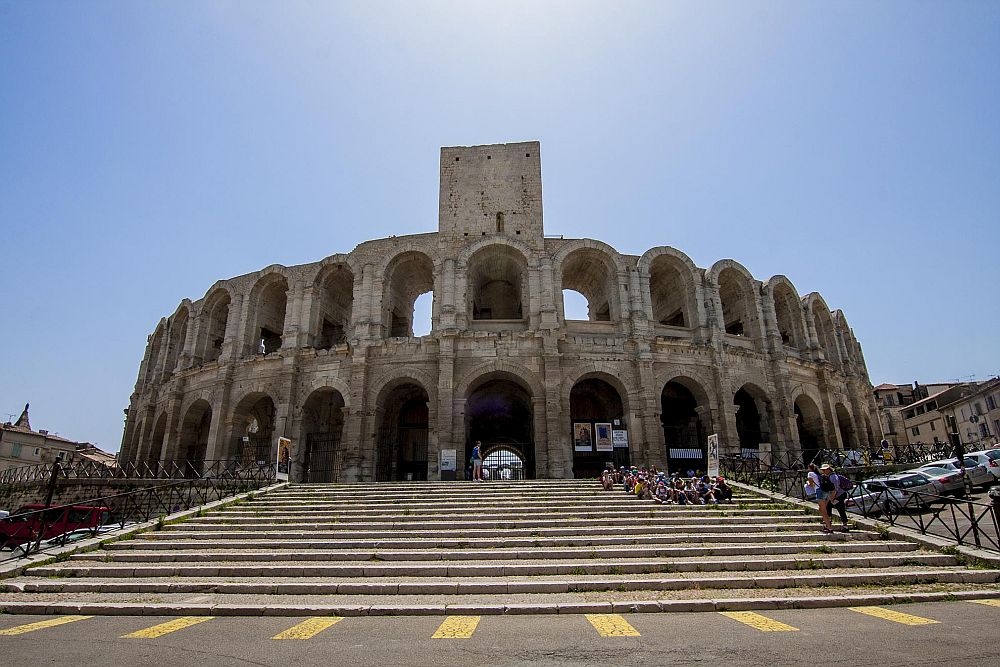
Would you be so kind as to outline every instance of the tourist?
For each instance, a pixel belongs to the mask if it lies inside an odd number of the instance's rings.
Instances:
[[[473,468],[473,481],[483,481],[482,467],[483,461],[481,450],[481,441],[476,440],[472,452],[471,461]]]
[[[830,478],[834,485],[829,502],[829,506],[837,510],[842,523],[842,532],[849,532],[849,525],[847,513],[846,503],[848,491],[851,487],[850,480],[844,475],[834,472],[832,468]]]
[[[830,534],[833,532],[829,506],[831,496],[835,490],[835,485],[829,476],[833,473],[833,467],[829,464],[823,464],[819,469],[816,475],[816,489],[815,493],[823,524],[823,533]],[[814,472],[810,470],[810,478]]]
[[[730,487],[723,476],[717,476],[715,482],[715,496],[718,502],[732,502],[733,494],[732,486]]]

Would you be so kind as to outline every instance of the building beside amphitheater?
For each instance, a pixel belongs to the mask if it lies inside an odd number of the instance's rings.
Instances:
[[[516,462],[505,475],[563,478],[596,474],[607,460],[702,469],[707,435],[718,432],[723,453],[771,445],[773,450],[872,447],[881,437],[863,352],[840,309],[832,312],[817,292],[802,297],[784,275],[758,282],[741,264],[727,258],[704,270],[672,246],[657,246],[638,256],[624,255],[599,240],[544,237],[539,143],[442,148],[438,232],[366,241],[350,252],[295,267],[276,266],[215,283],[198,301],[182,300],[174,313],[160,321],[149,338],[126,419],[121,458],[140,462],[242,460],[274,456],[278,436],[290,438],[293,481],[441,479],[453,449],[460,478],[473,441],[482,440],[487,454],[500,450]],[[430,335],[413,336],[414,300],[430,291],[433,297]],[[565,319],[563,290],[577,291],[588,301],[588,320]]]

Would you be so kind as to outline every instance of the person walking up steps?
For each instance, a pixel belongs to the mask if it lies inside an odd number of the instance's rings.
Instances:
[[[476,440],[473,448],[471,460],[473,467],[473,481],[483,481],[482,472],[482,467],[483,461],[481,451],[481,441]]]
[[[823,532],[830,535],[833,531],[829,504],[831,499],[834,495],[836,487],[831,478],[833,471],[831,464],[824,464],[819,468],[816,495],[816,499],[819,506],[821,516],[824,526]]]

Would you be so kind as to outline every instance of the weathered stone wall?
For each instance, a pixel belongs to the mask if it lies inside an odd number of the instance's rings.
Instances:
[[[693,409],[704,433],[719,432],[724,450],[737,451],[748,413],[758,413],[755,429],[778,447],[798,447],[804,423],[816,445],[839,448],[873,444],[881,437],[862,350],[841,311],[832,312],[816,292],[802,298],[783,275],[761,283],[734,260],[721,260],[707,270],[698,267],[682,252],[662,245],[639,257],[624,255],[596,239],[544,239],[541,223],[540,163],[537,144],[442,149],[441,232],[367,241],[349,253],[294,267],[277,266],[216,283],[201,300],[185,301],[151,334],[130,407],[121,451],[135,460],[167,460],[193,456],[183,443],[203,439],[208,460],[232,458],[263,406],[271,410],[265,435],[293,440],[293,477],[306,466],[308,436],[317,429],[310,407],[318,397],[338,393],[343,404],[337,448],[343,480],[379,478],[380,445],[388,436],[387,415],[399,412],[402,388],[414,388],[426,406],[428,476],[437,477],[438,450],[457,449],[461,460],[474,419],[466,413],[479,388],[492,382],[513,383],[529,398],[536,475],[555,477],[573,476],[571,393],[581,380],[600,379],[615,389],[620,399],[633,460],[665,466],[669,443],[662,412],[665,386],[681,387],[696,401]],[[432,330],[426,337],[412,336],[412,301],[424,291],[433,291]],[[578,290],[590,303],[589,321],[565,320],[561,290]],[[188,413],[203,401],[212,408],[208,434],[191,434]],[[229,301],[219,356],[212,360],[210,336],[220,329],[218,303]],[[281,329],[280,349],[260,354],[260,328]],[[324,330],[344,329],[343,343],[327,344]],[[284,313],[274,309],[284,299]]]

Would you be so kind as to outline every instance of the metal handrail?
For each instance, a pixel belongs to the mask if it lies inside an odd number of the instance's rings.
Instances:
[[[178,459],[159,462],[140,461],[136,462],[124,462],[111,466],[99,462],[84,460],[61,463],[60,478],[73,479],[193,479],[224,475],[242,466],[247,466],[245,462],[234,460],[191,461],[186,459]],[[51,474],[51,464],[37,464],[7,469],[0,473],[0,485],[48,481]]]

